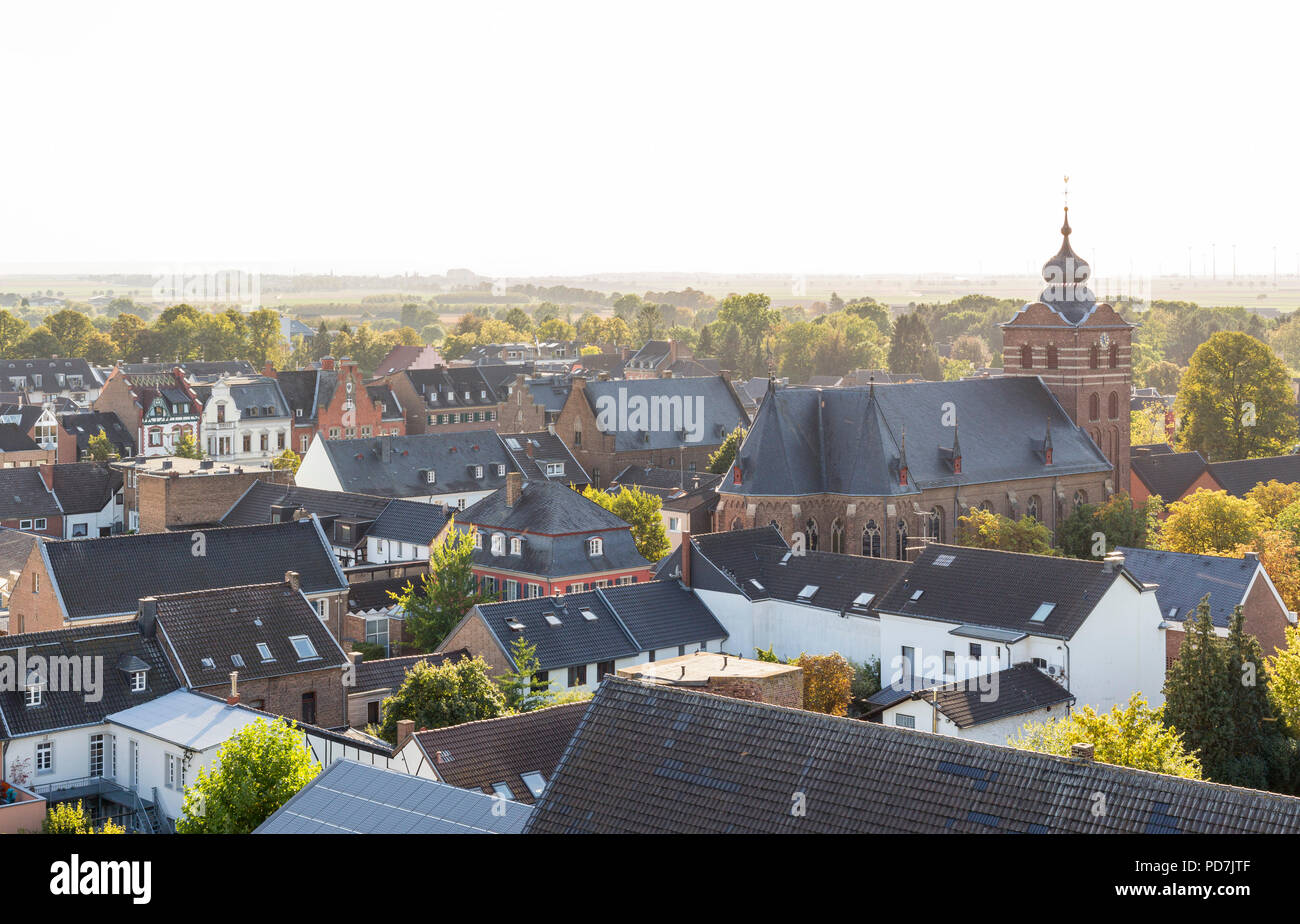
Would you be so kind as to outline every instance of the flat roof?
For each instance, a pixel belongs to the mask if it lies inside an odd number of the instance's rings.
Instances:
[[[802,670],[798,665],[775,663],[712,652],[700,651],[682,656],[636,665],[618,670],[616,675],[629,679],[636,679],[645,682],[678,685],[706,685],[711,678],[726,677],[764,678],[787,674]]]

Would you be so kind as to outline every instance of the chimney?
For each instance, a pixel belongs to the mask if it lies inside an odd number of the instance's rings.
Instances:
[[[285,581],[293,591],[300,591],[300,576],[299,572],[290,570],[285,573]]]
[[[230,705],[237,705],[240,701],[240,696],[238,690],[238,671],[231,671],[229,675],[230,679],[230,692],[226,702]]]
[[[335,359],[331,356],[321,357],[320,364],[321,369],[325,371],[333,371],[335,368]]]
[[[507,507],[513,507],[518,501],[522,492],[522,475],[518,472],[508,472],[506,479],[506,489],[505,502]]]
[[[525,439],[525,447],[526,453],[529,459],[533,459],[535,451],[534,445],[532,439]]]
[[[1091,761],[1094,759],[1094,744],[1090,743],[1073,743],[1070,749],[1070,756],[1075,759]]]
[[[397,720],[396,726],[397,730],[395,751],[400,750],[413,735],[415,730],[415,721],[408,719]]]
[[[361,662],[363,653],[359,651],[349,651],[348,655],[354,669]]]
[[[263,375],[272,378],[277,378],[277,372],[273,364],[268,360],[265,364],[263,370]]]
[[[691,534],[689,530],[681,532],[681,583],[686,587],[691,587],[691,560],[692,556],[691,541]]]
[[[48,491],[53,491],[53,465],[49,463],[40,463],[39,468],[40,475]]]
[[[156,632],[157,598],[152,596],[139,599],[138,622],[142,636],[146,638],[153,638]]]
[[[392,451],[392,438],[390,434],[385,434],[381,437],[380,446],[380,454],[381,462],[386,465],[390,463]]]
[[[1125,557],[1123,553],[1117,550],[1112,550],[1106,554],[1103,560],[1103,571],[1108,574],[1113,573],[1124,565],[1125,561]]]

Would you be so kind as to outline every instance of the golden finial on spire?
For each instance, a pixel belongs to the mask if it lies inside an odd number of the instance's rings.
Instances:
[[[1068,189],[1069,175],[1064,175],[1063,197],[1065,218],[1062,230],[1062,234],[1068,237],[1071,230],[1068,221]]]

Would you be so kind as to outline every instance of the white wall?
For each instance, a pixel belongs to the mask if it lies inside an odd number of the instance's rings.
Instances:
[[[86,524],[86,537],[98,537],[100,528],[110,528],[122,525],[124,505],[117,502],[117,498],[123,494],[120,488],[117,496],[111,499],[101,511],[86,513],[64,515],[64,538],[72,538],[76,537],[74,526],[78,524]]]
[[[861,664],[881,656],[881,622],[873,617],[854,615],[841,616],[839,612],[781,600],[749,601],[743,594],[712,591],[695,588],[695,593],[727,630],[729,635],[725,645],[726,650],[748,658],[754,657],[756,648],[771,649],[782,661],[797,657],[804,653],[815,654],[839,653],[847,659]]]
[[[916,730],[938,733],[964,739],[992,744],[1005,745],[1009,739],[1018,736],[1022,727],[1029,722],[1040,722],[1065,718],[1069,713],[1067,705],[1063,703],[1048,709],[1040,709],[1020,715],[1006,717],[979,725],[962,729],[941,713],[937,714],[937,729],[934,723],[936,712],[930,704],[920,701],[909,700],[882,712],[882,724],[893,727],[898,726],[897,715],[908,715],[914,719]]]
[[[393,562],[424,561],[429,560],[430,550],[429,545],[419,545],[374,537],[367,537],[367,563],[382,564]]]

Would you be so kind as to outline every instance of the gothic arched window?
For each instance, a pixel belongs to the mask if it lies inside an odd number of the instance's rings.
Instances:
[[[809,518],[806,524],[806,549],[815,551],[818,547],[818,529],[815,519]]]
[[[873,518],[867,522],[862,535],[862,556],[882,558],[882,548],[881,535],[876,523]]]
[[[1089,366],[1093,369],[1098,369],[1100,366],[1100,356],[1098,346],[1094,344],[1089,351]]]
[[[933,541],[942,542],[943,540],[942,530],[943,526],[943,508],[935,506],[923,520],[923,537]]]
[[[1054,369],[1058,368],[1058,352],[1055,345],[1049,345],[1047,348],[1047,367],[1050,369]]]
[[[1032,368],[1033,364],[1032,353],[1032,345],[1026,344],[1021,347],[1021,362],[1022,368],[1027,369]]]
[[[1074,493],[1073,502],[1074,509],[1077,509],[1087,503],[1087,494],[1082,490],[1078,490]]]
[[[900,519],[897,524],[896,531],[896,558],[899,560],[906,560],[908,536],[908,532],[905,521]]]
[[[1026,516],[1041,522],[1039,513],[1040,509],[1040,498],[1036,495],[1031,495],[1028,500],[1026,508]]]
[[[743,529],[743,523],[742,518],[738,517],[733,520],[730,528],[733,531],[737,531]]]
[[[1118,355],[1118,345],[1115,343],[1111,343],[1109,350],[1109,364],[1110,368],[1117,368],[1119,364]]]
[[[1089,419],[1095,421],[1100,419],[1100,402],[1098,394],[1094,393],[1089,396]]]
[[[839,554],[844,553],[844,527],[842,521],[837,518],[832,525],[832,535],[831,539],[832,543],[831,552]]]
[[[1108,399],[1108,417],[1112,420],[1118,419],[1119,415],[1119,400],[1117,392],[1111,392]]]

